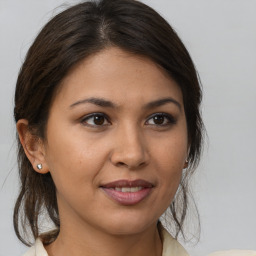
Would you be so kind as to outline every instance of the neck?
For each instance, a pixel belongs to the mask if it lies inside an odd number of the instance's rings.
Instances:
[[[155,224],[138,233],[121,235],[106,234],[100,230],[95,230],[89,226],[85,228],[81,227],[75,230],[73,225],[63,225],[57,238],[52,244],[51,244],[46,247],[49,256],[71,255],[76,256],[121,256],[160,256],[162,252],[162,244],[158,230],[157,225]]]

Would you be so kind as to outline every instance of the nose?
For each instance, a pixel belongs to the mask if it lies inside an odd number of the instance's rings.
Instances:
[[[142,167],[148,164],[149,160],[149,156],[147,147],[146,142],[142,133],[138,129],[129,127],[120,128],[118,132],[115,134],[114,147],[110,158],[113,165],[120,167],[125,167],[129,169],[137,169]]]

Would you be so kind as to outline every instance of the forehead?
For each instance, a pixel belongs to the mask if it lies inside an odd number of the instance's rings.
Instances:
[[[60,89],[55,100],[68,101],[71,105],[73,101],[85,97],[102,97],[118,102],[116,103],[128,102],[133,103],[137,101],[145,102],[154,98],[158,98],[170,96],[175,97],[182,105],[182,94],[180,88],[172,78],[160,67],[148,58],[130,53],[114,47],[104,50],[83,60],[73,68],[63,80],[61,84]]]

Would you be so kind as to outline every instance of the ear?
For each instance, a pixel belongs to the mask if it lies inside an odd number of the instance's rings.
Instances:
[[[190,143],[187,150],[187,157],[184,164],[183,169],[187,169],[189,165],[189,161],[188,160],[190,152]]]
[[[189,168],[188,167],[188,160],[186,160],[184,164],[183,169]]]
[[[16,126],[20,141],[23,147],[24,151],[32,166],[35,171],[42,174],[49,172],[49,169],[46,162],[45,157],[45,147],[42,139],[37,136],[37,135],[33,134],[29,128],[28,121],[25,119],[21,119],[17,122]],[[38,168],[39,163],[40,165],[41,163],[42,168]]]

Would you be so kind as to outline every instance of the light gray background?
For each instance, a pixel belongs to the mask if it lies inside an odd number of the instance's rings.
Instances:
[[[256,169],[255,165],[256,123],[256,23],[256,0],[161,0],[145,0],[144,2],[158,10],[171,24],[175,28],[190,52],[200,74],[204,90],[204,99],[202,107],[205,124],[208,132],[209,142],[194,181],[194,192],[201,216],[202,231],[201,240],[196,246],[186,246],[193,256],[201,256],[213,251],[228,249],[256,249]],[[0,119],[0,161],[1,165],[0,178],[0,256],[16,256],[27,250],[16,238],[12,226],[12,210],[18,187],[17,178],[17,170],[15,160],[15,129],[12,117],[14,87],[18,71],[24,58],[26,51],[39,30],[51,16],[57,13],[61,9],[52,10],[63,3],[74,3],[78,1],[48,0],[0,0]]]

